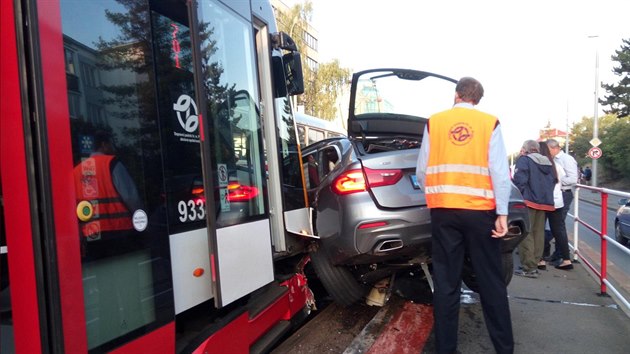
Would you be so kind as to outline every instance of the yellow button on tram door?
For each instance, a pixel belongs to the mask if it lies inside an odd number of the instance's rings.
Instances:
[[[79,219],[80,220],[84,222],[89,220],[92,218],[93,214],[93,207],[89,201],[82,201],[77,205],[76,212]]]

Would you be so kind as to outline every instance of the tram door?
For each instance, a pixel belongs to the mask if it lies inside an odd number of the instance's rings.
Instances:
[[[269,283],[274,280],[266,166],[263,133],[259,106],[260,90],[252,14],[249,4],[230,9],[216,1],[204,0],[198,2],[199,47],[213,49],[201,52],[201,64],[213,70],[202,70],[201,81],[203,88],[197,95],[204,101],[208,124],[204,143],[204,164],[207,185],[212,185],[213,190],[206,192],[207,199],[214,195],[214,202],[208,209],[213,209],[214,219],[208,218],[215,301],[218,306],[223,306]]]

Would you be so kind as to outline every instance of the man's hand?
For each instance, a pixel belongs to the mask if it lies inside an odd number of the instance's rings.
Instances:
[[[499,238],[504,237],[507,233],[508,228],[507,227],[507,215],[498,215],[496,220],[495,223],[495,228],[492,232],[492,237],[495,238]]]

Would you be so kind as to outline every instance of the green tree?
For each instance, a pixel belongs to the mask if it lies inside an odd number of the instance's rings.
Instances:
[[[614,67],[612,71],[616,75],[620,76],[621,78],[618,84],[602,84],[602,87],[608,92],[604,99],[599,99],[599,103],[605,106],[609,106],[609,109],[604,109],[604,112],[611,114],[616,114],[619,118],[628,117],[630,114],[630,39],[624,39],[620,49],[614,52],[617,54],[611,56],[611,60],[618,62],[619,66]]]
[[[617,118],[617,115],[609,114],[599,118],[598,125],[599,125],[598,136],[602,143],[599,147],[603,150],[603,155],[598,161],[604,180],[616,180],[622,178],[627,179],[630,174],[630,160],[626,157],[630,155],[630,144],[627,143],[630,139],[630,117]],[[591,146],[590,141],[593,137],[593,117],[583,117],[581,121],[574,124],[571,131],[572,135],[571,149],[570,153],[574,156],[580,166],[590,165],[592,160],[587,154]]]
[[[627,179],[630,175],[630,150],[630,116],[615,119],[605,132],[605,140],[603,140],[602,148],[604,152],[603,163],[610,172],[609,177],[615,179],[623,178]]]
[[[339,66],[339,60],[335,59],[328,63],[324,63],[320,65],[316,76],[315,95],[317,98],[313,105],[314,115],[325,119],[332,120],[336,118],[337,114],[336,101],[345,86],[349,84],[350,70]]]
[[[298,104],[303,105],[305,113],[329,120],[335,119],[337,115],[336,100],[340,96],[344,86],[348,84],[350,75],[350,70],[339,66],[339,60],[335,59],[327,63],[320,63],[318,68],[314,70],[307,65],[303,65],[305,88],[305,92],[298,99]],[[277,18],[279,30],[284,31],[292,37],[302,55],[303,63],[308,53],[306,44],[304,38],[312,17],[313,8],[311,0],[306,0],[304,3],[295,5],[286,12],[277,12]]]

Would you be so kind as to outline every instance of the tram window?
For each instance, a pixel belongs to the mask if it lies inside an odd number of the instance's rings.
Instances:
[[[260,114],[256,103],[259,99],[253,41],[252,25],[216,1],[200,1],[200,28],[203,47],[210,47],[214,49],[205,51],[202,60],[213,70],[206,70],[202,79],[206,90],[208,118],[211,134],[212,147],[211,166],[216,187],[216,225],[221,227],[254,220],[268,213],[263,196],[267,194]],[[244,156],[238,154],[244,147],[246,152]]]
[[[170,259],[164,197],[165,193],[155,76],[157,59],[162,53],[149,34],[156,30],[147,1],[122,2],[114,0],[96,2],[61,0],[61,13],[64,43],[66,50],[66,70],[75,74],[65,76],[71,81],[73,76],[83,83],[82,89],[69,94],[70,122],[74,168],[73,172],[78,206],[85,212],[79,215],[79,230],[88,350],[92,352],[108,351],[149,331],[173,320],[174,312]]]
[[[299,141],[302,146],[306,146],[307,145],[306,134],[306,129],[304,126],[300,125],[297,126]]]
[[[204,195],[201,160],[199,128],[199,107],[195,97],[192,56],[189,29],[184,16],[173,18],[154,11],[152,15],[154,44],[156,49],[156,76],[158,100],[159,123],[161,127],[161,137],[163,153],[165,182],[166,189],[164,194],[166,219],[168,221],[169,235],[206,227],[206,201]]]
[[[324,139],[324,131],[315,129],[311,127],[309,127],[308,134],[308,145]]]
[[[8,252],[6,240],[6,235],[4,217],[4,206],[2,188],[0,184],[0,337],[0,352],[1,352],[14,350],[13,325],[13,321],[11,307],[11,303],[8,273]]]
[[[299,144],[303,144],[303,142],[298,142],[298,137],[296,133],[294,116],[291,114],[290,101],[285,97],[275,98],[275,110],[280,142],[278,154],[280,158],[282,169],[282,181],[284,190],[283,197],[284,210],[292,210],[304,208],[306,204],[303,191],[303,179],[302,164],[299,158],[298,149]],[[305,127],[297,125],[298,134],[303,140]]]

